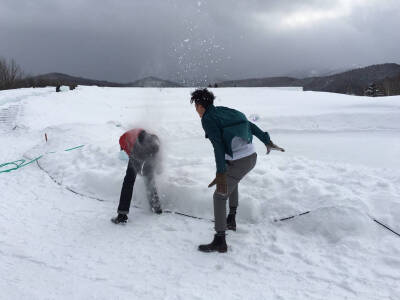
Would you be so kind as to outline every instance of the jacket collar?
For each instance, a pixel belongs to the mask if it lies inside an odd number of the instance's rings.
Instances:
[[[210,112],[215,110],[215,106],[212,104],[208,106],[202,117],[202,118],[208,114]]]

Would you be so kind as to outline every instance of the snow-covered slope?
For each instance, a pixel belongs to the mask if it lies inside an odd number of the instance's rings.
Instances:
[[[253,119],[262,128],[269,131],[273,141],[288,151],[267,156],[263,145],[255,140],[258,156],[257,167],[241,182],[237,232],[228,232],[228,254],[205,254],[197,251],[197,245],[211,240],[213,232],[212,215],[212,190],[206,187],[216,173],[211,144],[204,137],[199,118],[189,102],[191,89],[155,89],[79,87],[75,90],[56,93],[51,89],[30,89],[0,92],[0,163],[43,156],[38,162],[11,172],[0,173],[0,299],[345,299],[400,299],[400,237],[374,222],[374,218],[400,233],[400,97],[371,98],[267,88],[245,89],[215,89],[216,104],[237,108]],[[127,226],[117,226],[108,221],[115,214],[126,164],[119,154],[118,138],[126,130],[135,126],[145,127],[159,135],[163,145],[163,172],[156,178],[164,208],[204,218],[200,220],[172,214],[154,215],[149,212],[141,177],[135,187],[133,201],[138,208],[133,208]],[[273,220],[306,212],[310,213],[282,222]],[[63,150],[85,145],[70,151]],[[49,142],[43,141],[45,132]]]

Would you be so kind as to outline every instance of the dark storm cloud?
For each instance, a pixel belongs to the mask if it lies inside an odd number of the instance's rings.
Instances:
[[[336,68],[385,62],[400,62],[397,45],[400,10],[396,0],[310,0],[306,1],[286,0],[275,1],[265,0],[234,1],[230,0],[168,0],[114,1],[108,0],[66,1],[44,0],[31,1],[23,0],[0,0],[0,56],[15,58],[27,72],[40,73],[56,71],[100,79],[119,81],[131,81],[144,76],[153,75],[169,79],[184,81],[201,80],[205,82],[221,79],[279,75],[287,74],[297,70],[303,70]]]

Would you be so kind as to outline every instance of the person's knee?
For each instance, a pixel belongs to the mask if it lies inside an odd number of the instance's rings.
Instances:
[[[152,178],[154,173],[154,167],[152,162],[148,161],[145,161],[143,165],[141,171],[143,176],[147,177]]]
[[[226,201],[228,198],[229,197],[228,194],[223,194],[217,193],[215,190],[213,197],[214,201]]]

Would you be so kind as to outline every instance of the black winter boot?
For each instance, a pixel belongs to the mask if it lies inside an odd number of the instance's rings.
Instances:
[[[116,224],[125,223],[127,222],[128,218],[129,217],[125,214],[117,214],[119,215],[111,219],[112,222]]]
[[[218,233],[214,235],[214,237],[213,241],[209,244],[199,245],[198,250],[204,252],[213,252],[217,251],[221,253],[223,253],[227,252],[227,246],[225,238],[225,232],[221,233]]]
[[[152,208],[153,213],[158,214],[162,214],[162,210],[160,206],[157,206]]]
[[[227,229],[230,230],[236,231],[236,225],[235,216],[237,215],[233,214],[228,214],[227,221]]]

